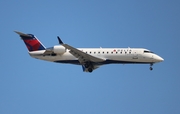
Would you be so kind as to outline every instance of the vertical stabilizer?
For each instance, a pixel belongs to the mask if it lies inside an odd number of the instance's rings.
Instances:
[[[21,38],[24,42],[26,46],[30,52],[32,51],[45,50],[45,46],[32,34],[26,34],[16,31],[15,32],[20,35]]]

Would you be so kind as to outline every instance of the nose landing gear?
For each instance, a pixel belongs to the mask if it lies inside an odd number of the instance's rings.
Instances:
[[[151,62],[150,67],[151,72],[153,70],[152,65],[153,67],[153,62],[152,64]]]
[[[152,66],[151,68],[150,66],[150,70],[153,70]]]

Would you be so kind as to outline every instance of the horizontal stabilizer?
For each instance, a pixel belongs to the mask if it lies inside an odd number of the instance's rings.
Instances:
[[[14,32],[16,33],[20,35],[21,36],[30,37],[32,36],[21,32],[15,31]]]

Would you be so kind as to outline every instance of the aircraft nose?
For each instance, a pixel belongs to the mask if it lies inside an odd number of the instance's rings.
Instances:
[[[161,62],[165,60],[161,57],[157,55],[156,55],[154,59],[158,62]]]

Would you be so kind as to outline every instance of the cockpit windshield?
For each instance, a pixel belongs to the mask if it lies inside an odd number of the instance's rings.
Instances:
[[[154,53],[148,50],[144,50],[144,53]]]

